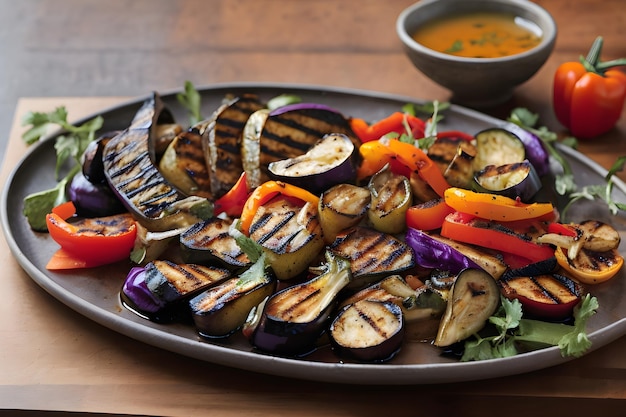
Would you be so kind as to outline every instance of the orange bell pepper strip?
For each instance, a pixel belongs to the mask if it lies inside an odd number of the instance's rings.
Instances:
[[[394,139],[389,141],[388,146],[395,155],[396,159],[412,171],[417,173],[439,196],[443,197],[445,192],[450,186],[439,168],[427,155],[424,151],[411,144]]]
[[[407,113],[395,112],[385,118],[373,124],[368,124],[365,120],[357,118],[351,118],[349,122],[352,130],[363,143],[377,140],[390,133],[405,134],[411,134],[414,138],[419,138],[423,137],[425,126],[425,122],[416,116]],[[407,131],[407,125],[408,127],[410,131]]]
[[[384,144],[377,140],[362,143],[359,148],[359,152],[361,156],[361,163],[357,170],[357,178],[362,179],[370,177],[382,169],[384,166],[392,161],[394,156],[393,152]]]
[[[47,266],[48,269],[63,269],[95,267],[116,262],[128,258],[135,242],[137,228],[135,221],[129,213],[125,213],[106,217],[78,219],[72,222],[66,221],[77,212],[72,202],[68,202],[54,208],[46,217],[46,223],[50,236],[62,247],[53,257]]]
[[[244,204],[240,219],[240,226],[242,233],[249,236],[249,229],[255,214],[261,206],[279,194],[295,198],[310,203],[316,207],[319,205],[319,197],[302,188],[286,183],[279,181],[267,181],[254,189]]]
[[[456,212],[446,216],[441,228],[441,235],[459,242],[472,244],[525,258],[532,263],[549,259],[554,256],[554,249],[549,245],[540,244],[535,242],[522,232],[511,229],[498,222],[481,219],[465,213]]]
[[[446,204],[444,198],[439,198],[409,207],[406,214],[406,223],[408,227],[426,231],[435,230],[441,228],[444,220],[447,215],[454,212],[452,208]]]
[[[626,74],[616,69],[611,68],[626,65],[626,59],[603,62],[599,61],[603,42],[602,37],[597,37],[586,58],[581,57],[580,62],[565,62],[558,67],[555,73],[553,85],[553,102],[555,113],[561,124],[568,128],[575,137],[582,139],[592,138],[608,131],[615,125],[621,116],[624,103],[626,99]]]
[[[239,217],[241,214],[245,203],[251,191],[247,183],[247,176],[245,172],[243,172],[238,180],[232,188],[224,195],[214,202],[214,215],[216,216],[223,213],[233,217]]]
[[[524,203],[519,200],[499,195],[487,193],[481,193],[455,187],[450,187],[445,192],[445,201],[451,207],[460,212],[470,214],[485,219],[507,222],[537,218],[554,213],[554,206],[550,203],[532,203],[528,204]]]

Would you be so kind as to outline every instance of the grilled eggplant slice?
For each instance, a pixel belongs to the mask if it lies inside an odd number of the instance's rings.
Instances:
[[[518,136],[508,130],[501,128],[491,128],[482,131],[475,135],[476,141],[476,154],[473,160],[473,167],[474,171],[479,171],[489,165],[494,165],[496,166],[508,164],[519,163],[526,159],[526,152],[524,144]]]
[[[318,194],[337,184],[346,183],[353,183],[356,177],[355,154],[355,147],[353,141],[344,134],[327,134],[317,142],[303,155],[270,163],[268,167],[268,174],[271,179],[286,182],[308,190],[314,194]]]
[[[186,302],[191,297],[198,292],[214,284],[230,277],[231,273],[227,270],[220,268],[190,264],[176,264],[170,261],[162,260],[156,260],[143,267],[136,267],[132,269],[124,283],[121,293],[122,302],[130,310],[143,317],[158,322],[168,322],[188,318],[189,313]]]
[[[500,291],[493,277],[481,269],[468,268],[459,273],[453,286],[444,315],[441,321],[437,335],[434,342],[435,346],[449,346],[463,340],[482,329],[491,315],[493,315],[500,303]]]
[[[190,129],[177,135],[171,142],[163,154],[159,162],[159,169],[165,179],[186,194],[212,198],[209,171],[207,167],[202,144],[202,136],[208,125],[208,121],[203,121]]]
[[[248,256],[244,253],[234,238],[229,234],[229,230],[232,224],[232,220],[216,217],[205,221],[196,223],[180,234],[180,241],[181,255],[185,262],[205,264],[218,263],[224,267],[231,270],[241,269],[250,263]]]
[[[323,230],[324,238],[325,243],[329,244],[333,242],[340,231],[347,229],[358,224],[366,217],[368,209],[370,205],[371,197],[370,191],[366,188],[350,184],[343,183],[334,186],[323,192],[320,198],[318,208],[320,223]]]
[[[336,110],[323,105],[310,103],[298,103],[291,105],[283,106],[268,113],[256,113],[254,119],[250,121],[243,139],[243,147],[245,154],[245,165],[250,169],[258,169],[258,172],[251,172],[246,169],[251,181],[259,180],[259,184],[270,179],[268,166],[273,162],[296,157],[305,153],[328,133],[343,134],[353,140],[356,149],[360,143],[352,131],[346,118]],[[258,149],[258,154],[254,153]]]
[[[414,322],[420,322],[427,319],[440,317],[446,307],[446,303],[441,294],[424,285],[416,289],[411,288],[402,276],[395,274],[385,278],[379,282],[361,290],[349,297],[341,303],[342,308],[361,300],[367,299],[382,302],[392,302],[398,305],[402,310],[405,321],[409,325]]]
[[[261,151],[260,138],[263,127],[270,113],[270,109],[262,109],[253,113],[249,118],[244,127],[242,135],[241,153],[242,157],[242,165],[243,169],[246,174],[247,181],[250,188],[257,188],[265,179],[266,175],[262,173],[260,159]]]
[[[384,362],[393,358],[400,350],[404,336],[405,323],[401,309],[396,303],[363,299],[347,306],[336,316],[331,325],[329,333],[335,349],[340,355],[349,357],[366,362]]]
[[[406,228],[406,214],[408,209],[412,203],[412,198],[411,187],[408,179],[404,176],[393,173],[388,165],[370,178],[368,186],[371,194],[371,200],[368,212],[368,218],[373,227],[377,230],[385,233],[394,234],[403,232]]]
[[[191,225],[212,215],[211,203],[205,198],[194,196],[187,197],[165,180],[155,163],[154,149],[151,145],[152,132],[159,119],[163,106],[157,94],[153,98],[146,101],[135,117],[130,127],[109,141],[105,146],[103,153],[104,170],[108,183],[120,198],[131,214],[150,231],[163,231]]]
[[[541,179],[534,167],[527,159],[518,163],[506,164],[497,166],[493,165],[488,165],[474,175],[474,184],[473,188],[477,191],[497,194],[506,196],[515,199],[519,197],[522,202],[528,203],[537,193],[541,189],[542,185]]]
[[[412,268],[415,264],[413,251],[407,244],[391,235],[361,226],[355,226],[340,233],[334,242],[329,246],[329,250],[337,256],[350,260],[353,279],[348,288],[352,289],[360,289],[381,279],[385,276],[402,272]]]
[[[240,328],[245,322],[251,310],[274,292],[276,287],[276,280],[271,270],[265,268],[265,258],[262,257],[238,277],[231,278],[204,291],[192,298],[189,303],[194,324],[201,337],[209,338],[218,338],[228,336]]]
[[[283,289],[271,296],[266,302],[258,323],[252,335],[252,343],[256,348],[271,353],[289,355],[299,355],[307,353],[315,348],[315,343],[327,327],[330,315],[334,308],[338,293],[351,281],[350,265],[348,261],[326,251],[326,263],[323,273],[303,283],[294,285]]]
[[[455,138],[449,138],[446,137],[437,139],[429,148],[428,153],[429,158],[439,166],[445,178],[450,185],[464,188],[471,184],[474,172],[473,165],[473,160],[476,153],[476,147],[471,143],[466,140]]]
[[[261,245],[278,279],[283,280],[291,279],[306,271],[308,267],[319,255],[324,245],[322,230],[319,221],[317,207],[305,202],[304,206],[299,201],[280,195],[260,207],[253,219],[250,228],[250,237]]]
[[[498,281],[502,294],[509,299],[519,299],[525,315],[541,319],[554,320],[563,320],[572,316],[573,309],[580,301],[584,293],[583,287],[578,283],[568,277],[558,274],[544,274],[535,276],[511,276]]]
[[[205,155],[207,159],[207,165],[210,169],[211,191],[215,198],[219,198],[234,186],[244,170],[241,151],[244,128],[250,116],[255,112],[266,107],[255,94],[244,94],[234,98],[227,98],[226,104],[219,107],[217,111],[212,115],[210,123],[205,133]]]

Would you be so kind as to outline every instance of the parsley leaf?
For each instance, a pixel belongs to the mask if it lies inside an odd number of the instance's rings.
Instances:
[[[41,140],[48,133],[50,126],[56,125],[65,132],[57,137],[54,146],[56,154],[55,178],[59,178],[62,169],[68,161],[72,164],[68,173],[51,189],[31,194],[25,198],[23,212],[33,230],[40,231],[47,231],[45,216],[57,205],[66,200],[65,188],[75,174],[79,172],[81,165],[81,157],[91,141],[95,140],[95,133],[103,126],[103,118],[98,116],[78,126],[70,124],[67,120],[67,110],[63,105],[48,113],[38,112],[30,112],[26,114],[22,122],[22,126],[30,126],[21,137],[29,146]]]

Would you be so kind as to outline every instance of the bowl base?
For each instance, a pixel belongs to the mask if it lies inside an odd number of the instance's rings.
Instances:
[[[511,100],[513,96],[513,90],[507,90],[495,95],[491,95],[483,97],[471,96],[466,96],[452,93],[451,102],[462,106],[474,109],[487,109],[497,107]]]

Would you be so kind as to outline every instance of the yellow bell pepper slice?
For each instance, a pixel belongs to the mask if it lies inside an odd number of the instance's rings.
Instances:
[[[553,213],[555,207],[550,203],[533,203],[527,204],[515,199],[499,195],[488,193],[482,193],[455,187],[451,187],[445,190],[444,198],[447,205],[460,212],[470,214],[487,220],[506,221],[515,221],[532,219]]]

